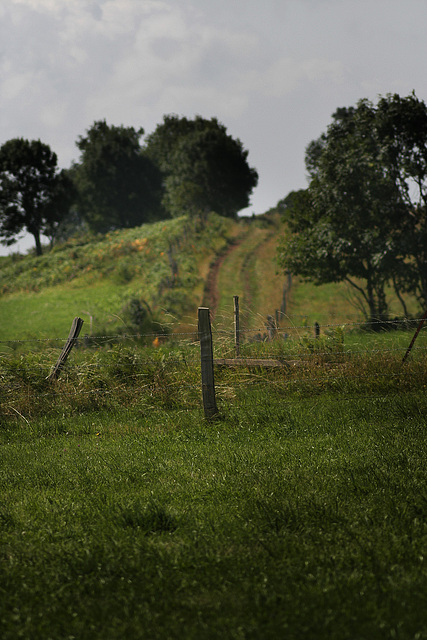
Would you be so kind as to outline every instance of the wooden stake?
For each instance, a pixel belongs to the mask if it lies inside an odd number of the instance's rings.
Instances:
[[[320,326],[318,322],[315,322],[314,325],[314,334],[316,339],[319,338],[320,334]]]
[[[427,318],[427,310],[419,323],[419,324],[414,335],[410,344],[403,358],[402,363],[403,364],[406,360],[410,352],[411,351],[417,337],[424,323]]]
[[[81,318],[75,317],[72,324],[68,338],[64,347],[53,370],[48,379],[50,383],[51,382],[57,379],[59,376],[60,371],[65,363],[72,349],[75,344],[79,334],[82,326],[84,322]]]
[[[198,329],[201,348],[201,368],[202,390],[204,410],[206,419],[211,419],[218,415],[218,411],[216,403],[214,379],[213,358],[212,334],[209,308],[199,307],[198,312]]]
[[[233,296],[234,306],[234,324],[235,346],[235,356],[239,358],[240,352],[240,330],[239,307],[239,296]]]

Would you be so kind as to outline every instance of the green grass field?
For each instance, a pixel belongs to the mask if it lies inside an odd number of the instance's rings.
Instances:
[[[349,303],[348,293],[340,284],[316,288],[295,280],[274,341],[266,340],[265,320],[280,304],[283,284],[274,267],[274,235],[268,220],[250,227],[213,217],[211,228],[189,229],[188,220],[180,219],[56,248],[39,262],[33,256],[2,259],[0,269],[0,638],[38,640],[188,640],[426,640],[427,542],[426,444],[427,408],[427,330],[424,326],[406,363],[401,362],[416,327],[370,332],[361,329],[362,317]],[[196,319],[210,263],[235,240],[234,250],[227,253],[218,276],[220,301],[213,325],[214,357],[233,357],[232,295],[242,295],[242,356],[280,360],[283,367],[271,370],[256,366],[214,369],[219,419],[207,422],[203,415]],[[47,380],[76,314],[85,320],[82,339],[54,384]],[[136,297],[153,310],[145,338],[133,339],[126,309]],[[170,331],[156,349],[152,344],[157,321]],[[320,338],[314,338],[314,321],[320,324]]]
[[[46,380],[55,350],[2,358],[0,368],[0,441],[2,461],[0,472],[0,635],[6,640],[21,637],[35,639],[167,638],[294,639],[426,639],[427,619],[424,606],[427,583],[425,556],[427,536],[426,451],[425,433],[427,418],[425,351],[420,347],[402,368],[400,351],[367,352],[367,338],[361,335],[352,355],[332,349],[324,359],[300,346],[301,361],[311,353],[307,366],[280,371],[218,369],[215,377],[221,418],[206,423],[201,406],[198,346],[183,341],[154,350],[125,344],[74,351],[60,379],[52,387]],[[281,354],[279,341],[270,345],[271,355]]]

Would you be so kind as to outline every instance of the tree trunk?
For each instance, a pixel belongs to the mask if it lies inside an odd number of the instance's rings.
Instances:
[[[419,255],[416,259],[416,263],[419,275],[419,295],[417,296],[424,308],[427,309],[427,272],[426,263],[422,260],[423,256],[421,256],[421,261]]]
[[[385,290],[385,285],[384,281],[376,282],[374,278],[368,273],[367,278],[367,298],[370,316],[369,321],[373,329],[381,329],[381,323],[388,319],[388,307]]]
[[[377,315],[379,322],[388,320],[388,307],[386,299],[386,296],[384,288],[384,283],[382,282],[377,285],[375,289],[375,293],[377,302]]]
[[[372,284],[371,279],[368,275],[367,282],[367,299],[369,311],[369,318],[367,322],[372,323],[376,320],[377,310],[375,302],[374,290]]]
[[[37,230],[36,232],[32,232],[32,234],[35,240],[36,250],[36,254],[37,256],[41,256],[43,254],[41,242],[40,238],[40,234]]]
[[[402,306],[405,318],[409,318],[408,313],[407,306],[403,297],[401,294],[395,278],[393,275],[393,284],[396,295]]]

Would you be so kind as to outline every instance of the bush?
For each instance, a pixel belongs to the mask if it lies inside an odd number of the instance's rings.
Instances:
[[[142,338],[150,336],[151,340],[154,335],[167,333],[165,329],[146,301],[141,298],[133,297],[123,306],[121,316],[125,326],[125,330],[120,332],[128,332],[132,334],[136,334]]]

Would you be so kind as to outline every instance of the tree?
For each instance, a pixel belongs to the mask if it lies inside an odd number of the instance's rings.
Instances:
[[[427,105],[417,98],[414,93],[403,98],[396,94],[381,98],[378,103],[376,117],[377,125],[383,148],[382,163],[398,186],[402,199],[406,206],[406,215],[402,217],[398,239],[402,258],[401,267],[396,277],[396,285],[404,291],[412,291],[426,310],[427,306]]]
[[[153,160],[163,173],[167,174],[170,170],[170,159],[177,144],[184,138],[189,135],[199,131],[204,131],[208,129],[219,130],[226,134],[226,129],[224,125],[220,124],[216,118],[212,118],[208,120],[198,116],[191,120],[184,117],[180,117],[174,114],[163,116],[163,123],[158,125],[152,133],[146,136],[144,149],[146,154]]]
[[[57,167],[57,157],[50,147],[39,140],[31,141],[20,138],[8,140],[0,149],[0,235],[5,245],[12,245],[23,230],[34,236],[37,255],[42,255],[41,234],[51,235],[70,207],[73,197],[72,185],[64,171],[59,171]]]
[[[73,181],[69,169],[62,169],[57,176],[57,183],[55,197],[51,202],[47,210],[52,209],[51,215],[49,215],[42,233],[49,238],[51,246],[56,242],[67,239],[61,231],[64,227],[75,225],[76,218],[74,206],[78,195]]]
[[[282,243],[280,259],[283,267],[317,283],[346,281],[353,289],[370,320],[386,319],[388,312],[385,290],[387,282],[396,279],[404,263],[400,241],[402,221],[408,214],[401,192],[392,172],[384,162],[384,145],[377,124],[377,111],[370,102],[362,99],[355,108],[338,110],[333,116],[334,120],[319,140],[308,146],[306,164],[311,179],[307,192],[299,197],[287,213],[291,235]]]
[[[258,180],[256,169],[250,168],[247,161],[248,151],[244,150],[242,143],[228,135],[225,127],[214,118],[207,120],[199,116],[192,120],[170,115],[164,117],[164,121],[146,140],[145,153],[155,161],[163,173],[165,190],[163,202],[169,213],[174,216],[185,212],[205,218],[207,212],[212,211],[228,217],[234,217],[239,210],[249,206],[249,197]]]
[[[79,194],[79,206],[82,216],[93,231],[106,232],[113,229],[134,227],[157,218],[161,216],[161,174],[152,161],[143,153],[139,142],[144,129],[136,130],[132,127],[110,126],[104,120],[95,122],[85,136],[80,136],[76,144],[81,152],[80,162],[72,167],[73,178]]]

